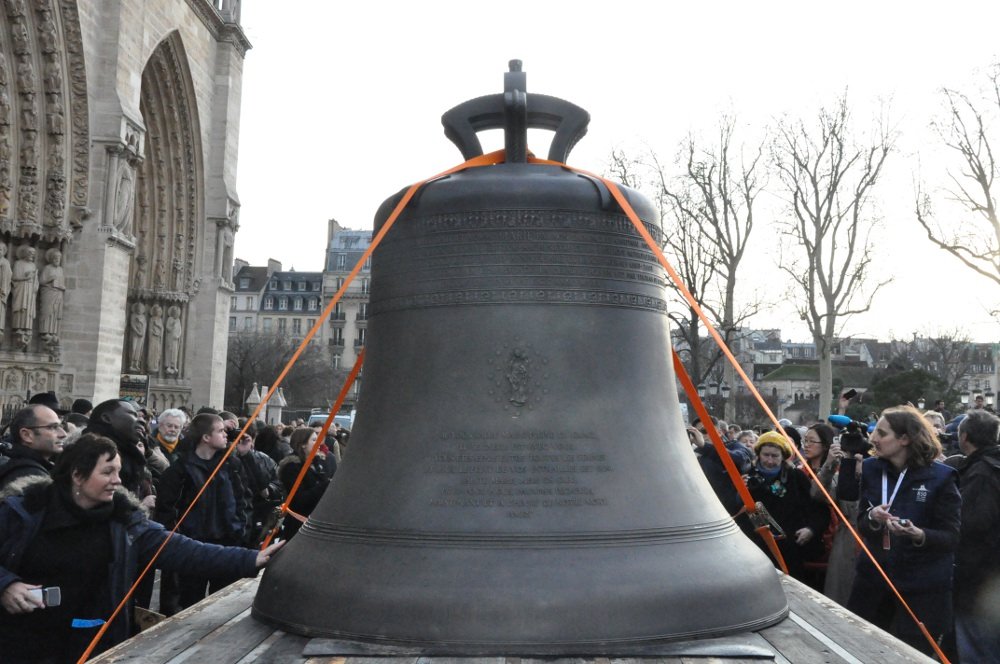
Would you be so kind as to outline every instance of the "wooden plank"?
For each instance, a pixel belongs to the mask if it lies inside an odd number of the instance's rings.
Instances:
[[[902,664],[932,664],[934,660],[868,622],[860,618],[840,605],[814,590],[789,577],[783,577],[782,582],[792,610],[796,615],[860,661],[866,664],[881,664],[890,662]]]
[[[256,648],[240,660],[239,664],[304,664],[307,660],[302,654],[305,645],[309,639],[303,636],[287,633],[281,630],[274,630],[270,637],[261,642]]]
[[[771,646],[790,662],[807,662],[844,664],[840,657],[835,657],[817,639],[790,620],[786,620],[758,632]]]
[[[264,641],[274,632],[274,628],[252,619],[248,608],[183,651],[183,659],[218,664],[235,664]]]
[[[214,594],[209,598],[179,613],[171,619],[162,622],[91,661],[103,664],[120,664],[128,662],[140,662],[144,664],[161,664],[176,656],[250,607],[253,600],[257,579],[243,579]]]

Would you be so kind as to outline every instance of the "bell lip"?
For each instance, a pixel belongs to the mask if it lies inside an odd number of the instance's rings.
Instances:
[[[655,656],[659,646],[671,646],[687,641],[700,641],[758,631],[779,623],[789,616],[790,610],[787,599],[782,609],[769,615],[746,622],[728,626],[715,626],[701,630],[643,637],[581,641],[547,642],[543,643],[506,641],[487,642],[475,641],[428,641],[397,639],[375,635],[364,635],[321,629],[271,616],[258,608],[255,602],[251,609],[251,616],[256,620],[288,632],[314,639],[327,639],[345,644],[339,652],[313,652],[310,656],[349,655],[446,656],[519,656],[524,657],[557,655],[583,657],[645,655]]]

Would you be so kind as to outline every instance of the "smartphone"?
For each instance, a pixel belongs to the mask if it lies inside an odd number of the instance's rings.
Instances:
[[[851,389],[846,391],[842,394],[842,398],[849,400],[854,398],[857,394],[857,390]]]
[[[47,587],[45,588],[30,589],[30,592],[33,596],[41,600],[46,607],[53,607],[61,605],[61,591],[59,587]]]

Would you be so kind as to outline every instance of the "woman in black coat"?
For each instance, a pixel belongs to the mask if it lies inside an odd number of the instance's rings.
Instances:
[[[76,661],[168,535],[161,525],[148,520],[136,497],[121,487],[121,460],[113,440],[88,433],[62,454],[50,478],[30,478],[9,487],[0,503],[0,658],[4,663]],[[250,577],[269,560],[280,544],[261,551],[205,544],[174,534],[158,559],[160,568],[194,570],[207,575],[227,573]],[[131,636],[131,605],[119,613],[94,652],[100,652]],[[58,586],[61,599],[57,605],[51,592],[47,606],[38,590]]]
[[[324,457],[318,452],[307,471],[299,488],[289,503],[290,510],[303,517],[307,517],[318,504],[330,481],[326,468]],[[278,476],[286,495],[289,495],[305,461],[318,440],[318,434],[313,428],[299,427],[293,431],[290,441],[292,449],[292,454],[284,458],[278,467]],[[287,515],[284,520],[282,530],[282,537],[287,540],[297,533],[302,523],[292,515]]]
[[[818,560],[825,553],[822,538],[830,524],[830,511],[825,505],[812,499],[810,495],[811,480],[802,471],[791,466],[789,462],[792,452],[790,444],[782,433],[772,431],[764,434],[759,438],[754,448],[758,458],[757,463],[747,478],[747,485],[754,500],[761,502],[785,533],[785,537],[778,540],[778,547],[791,575],[800,580],[807,580],[804,562]],[[761,538],[754,538],[760,547],[770,555]]]

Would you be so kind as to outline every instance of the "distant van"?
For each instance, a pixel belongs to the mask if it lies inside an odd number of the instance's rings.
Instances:
[[[356,411],[353,411],[349,414],[339,414],[334,417],[334,422],[342,428],[350,430],[352,427]],[[312,412],[306,424],[307,427],[321,426],[324,424],[329,415],[329,412]]]

